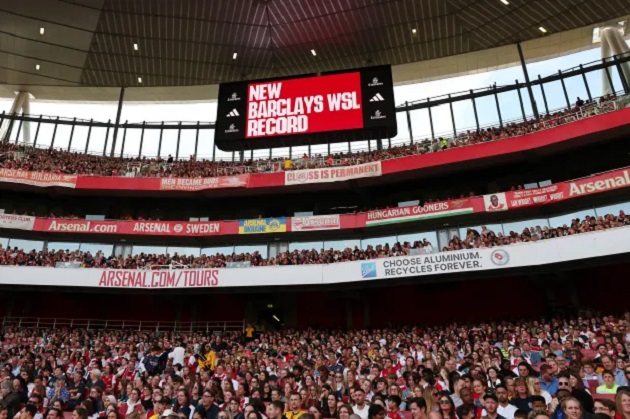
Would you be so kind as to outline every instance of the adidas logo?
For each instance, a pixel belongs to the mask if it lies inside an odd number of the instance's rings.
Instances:
[[[225,116],[229,117],[233,117],[240,116],[240,115],[236,109],[234,109]]]
[[[370,102],[374,102],[383,101],[385,100],[380,93],[376,93],[376,95],[371,98],[370,101]]]

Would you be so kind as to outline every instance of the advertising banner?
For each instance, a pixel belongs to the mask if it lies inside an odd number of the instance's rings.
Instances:
[[[265,218],[257,219],[239,220],[239,234],[250,234],[273,233],[283,233],[287,231],[287,221],[286,217],[278,217],[276,218]]]
[[[166,221],[106,221],[84,220],[58,219],[44,219],[40,218],[35,220],[33,230],[43,232],[66,233],[107,234],[136,235],[159,235],[182,236],[210,236],[222,234],[222,226],[228,223],[215,221],[211,222],[188,222]]]
[[[369,177],[377,177],[382,175],[381,162],[374,162],[351,166],[339,167],[327,167],[323,168],[289,171],[285,172],[285,185],[295,185],[336,182]]]
[[[58,174],[46,172],[37,172],[0,168],[0,182],[16,183],[41,187],[59,187],[76,188],[77,175]]]
[[[333,230],[341,229],[340,216],[337,214],[333,215],[310,216],[300,217],[291,217],[291,231],[295,232],[304,231]]]
[[[37,217],[28,216],[24,215],[4,214],[0,214],[0,228],[9,229],[29,230],[33,230],[34,224]]]
[[[246,187],[249,178],[248,174],[220,177],[202,178],[162,178],[160,184],[160,190],[185,191],[197,191],[210,189],[229,188],[239,188]]]
[[[486,211],[502,211],[547,204],[596,193],[600,193],[622,188],[630,187],[630,169],[622,169],[567,182],[561,182],[540,188],[516,190],[503,193],[490,194],[483,197]]]
[[[411,206],[390,208],[381,210],[376,210],[367,212],[366,226],[373,226],[396,223],[415,221],[426,219],[460,215],[474,212],[473,199],[460,199],[433,203],[428,203],[422,206]]]
[[[131,289],[135,290],[230,287],[256,287],[328,284],[454,274],[535,266],[630,253],[630,243],[627,239],[630,227],[613,229],[509,246],[466,250],[321,265],[311,265],[202,269],[128,270],[120,269],[64,269],[32,267],[0,266],[0,284],[28,286],[57,286]]]

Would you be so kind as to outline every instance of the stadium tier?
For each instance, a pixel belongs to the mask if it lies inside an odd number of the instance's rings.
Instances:
[[[360,2],[339,0],[202,1],[28,0],[0,4],[0,351],[0,419],[600,419],[630,419],[630,141],[630,47],[627,40],[628,5],[618,0],[413,0]]]

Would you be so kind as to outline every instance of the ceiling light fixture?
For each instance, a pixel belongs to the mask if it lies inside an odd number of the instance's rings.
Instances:
[[[412,30],[412,34],[416,34],[417,33],[417,29],[413,28]]]
[[[500,0],[503,4],[507,6],[508,5],[510,4],[508,0]]]
[[[313,49],[311,49],[311,52],[313,56],[316,56],[317,55],[315,50]]]
[[[134,50],[137,51],[138,51],[138,45],[139,44],[135,43],[133,45]]]
[[[272,315],[272,316],[276,321],[280,322],[279,318],[275,315]]]
[[[43,36],[45,32],[45,28],[44,27],[40,27],[39,31],[40,35],[42,35]]]
[[[38,72],[40,69],[40,65],[38,64],[36,64],[35,68]]]
[[[233,55],[233,60],[237,59],[237,52],[234,52]]]
[[[540,32],[545,33],[547,33],[547,29],[542,26],[541,26],[538,28]]]
[[[142,78],[140,77],[138,77],[138,83],[142,83]]]

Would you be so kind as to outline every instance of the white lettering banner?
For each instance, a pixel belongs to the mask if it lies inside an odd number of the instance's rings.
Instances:
[[[629,227],[615,229],[511,246],[438,253],[322,265],[314,265],[210,269],[134,270],[66,269],[4,266],[0,267],[0,284],[38,286],[91,287],[145,289],[274,286],[328,284],[447,274],[463,274],[467,272],[484,271],[551,264],[621,254],[630,253]]]
[[[381,161],[350,166],[332,167],[291,171],[285,172],[285,185],[294,185],[337,182],[369,177],[377,177],[382,175]]]

